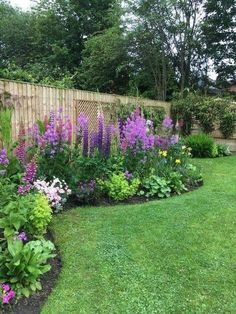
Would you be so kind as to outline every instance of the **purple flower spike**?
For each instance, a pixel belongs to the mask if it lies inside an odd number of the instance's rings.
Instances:
[[[27,164],[25,173],[23,179],[24,182],[27,183],[32,183],[36,174],[37,169],[37,165],[35,159],[33,159]]]
[[[110,155],[111,147],[111,136],[112,128],[109,124],[106,128],[105,138],[104,149],[104,155],[107,159]]]
[[[86,124],[84,125],[83,136],[83,154],[84,156],[88,156],[88,147],[89,135],[88,124]]]
[[[97,132],[92,132],[91,136],[90,137],[90,155],[92,156],[95,150],[98,146],[98,136]]]
[[[172,129],[173,127],[173,122],[171,118],[167,117],[163,120],[162,125],[163,127],[167,129]]]
[[[9,161],[7,155],[7,151],[6,149],[2,149],[0,152],[0,165],[3,165],[5,168],[9,163]]]
[[[98,121],[98,148],[100,153],[102,153],[103,145],[103,140],[104,124],[104,119],[102,114],[100,113],[99,112]]]
[[[32,188],[33,187],[29,184],[25,185],[24,187],[24,185],[20,185],[18,188],[18,193],[22,195],[24,195],[28,193]]]

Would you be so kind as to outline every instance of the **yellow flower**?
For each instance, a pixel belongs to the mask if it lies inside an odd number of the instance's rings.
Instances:
[[[163,157],[167,157],[168,152],[166,150],[162,152]]]
[[[182,150],[186,149],[186,148],[185,144],[183,147],[182,145]]]
[[[176,164],[180,164],[181,162],[181,160],[180,159],[176,159],[175,162]]]

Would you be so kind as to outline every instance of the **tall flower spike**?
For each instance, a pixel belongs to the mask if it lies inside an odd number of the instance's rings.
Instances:
[[[6,149],[2,149],[0,152],[0,165],[7,166],[9,162],[7,155],[7,151]]]
[[[106,128],[105,136],[104,151],[104,155],[107,159],[110,155],[111,145],[111,132],[112,130],[111,125],[108,125]]]
[[[95,131],[91,133],[90,140],[90,156],[92,156],[93,155],[95,150],[98,146],[98,135],[96,131]]]
[[[87,157],[88,155],[88,148],[89,134],[88,125],[87,122],[84,126],[83,133],[83,156]]]
[[[16,146],[15,154],[17,158],[21,164],[21,165],[25,165],[26,146],[25,135],[26,137],[24,125],[21,122],[19,131],[18,140],[19,142],[17,148]]]
[[[25,173],[23,179],[24,182],[27,183],[32,183],[35,177],[37,169],[37,164],[34,158],[27,164]]]
[[[99,113],[98,118],[98,149],[101,154],[103,150],[103,140],[104,124],[104,119],[102,113]]]

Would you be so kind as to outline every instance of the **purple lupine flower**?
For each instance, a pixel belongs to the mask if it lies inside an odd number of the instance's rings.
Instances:
[[[172,129],[173,127],[173,122],[171,118],[167,117],[163,120],[162,125],[163,127],[167,129]]]
[[[119,129],[119,134],[120,140],[121,142],[124,138],[124,129],[125,123],[123,119],[119,119],[118,121]]]
[[[105,136],[104,151],[104,155],[107,159],[110,155],[111,147],[111,125],[108,125],[106,128]]]
[[[47,144],[53,147],[57,146],[59,141],[58,134],[56,127],[56,116],[54,112],[51,112],[50,114],[50,118],[49,122],[46,126],[46,130],[44,134],[44,139]]]
[[[25,148],[25,142],[21,141],[23,142],[20,142],[16,148],[15,153],[16,156],[21,165],[24,165],[25,163],[25,157],[26,153]]]
[[[102,113],[99,113],[98,118],[98,149],[100,153],[102,153],[103,145],[103,140],[104,124],[104,119]]]
[[[18,188],[18,192],[20,195],[24,195],[28,193],[32,188],[32,185],[30,184],[26,184],[28,185],[20,185]]]
[[[87,122],[84,126],[83,133],[83,156],[88,156],[88,148],[89,142],[88,144],[89,140],[89,134],[88,125]]]
[[[170,139],[170,144],[174,145],[178,143],[179,141],[179,136],[177,135],[172,135]]]
[[[90,138],[90,155],[92,156],[95,150],[98,146],[98,135],[96,131],[95,131],[91,133]]]
[[[17,147],[16,146],[15,154],[17,158],[21,165],[23,165],[25,164],[26,146],[25,135],[26,137],[24,125],[22,124],[21,123],[18,137],[19,141],[19,143]]]
[[[82,112],[77,119],[77,126],[79,129],[80,130],[82,129],[83,130],[86,124],[87,126],[88,122],[88,119],[84,113]]]
[[[0,153],[0,165],[6,166],[10,163],[9,162],[7,155],[7,151],[5,148],[1,150]]]
[[[132,173],[130,173],[127,169],[124,174],[127,180],[131,180],[133,176]]]
[[[76,142],[79,143],[81,142],[82,136],[83,131],[86,126],[87,124],[88,126],[88,119],[82,111],[77,119],[76,130]]]
[[[37,164],[34,158],[26,165],[26,168],[24,176],[22,180],[26,183],[32,183],[36,174],[37,168]]]

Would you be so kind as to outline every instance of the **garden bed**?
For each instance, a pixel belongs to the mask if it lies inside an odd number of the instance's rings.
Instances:
[[[125,200],[121,201],[115,201],[111,199],[106,198],[94,200],[94,201],[89,203],[79,202],[76,198],[75,196],[71,196],[68,200],[64,208],[64,210],[69,210],[76,207],[87,207],[89,206],[96,207],[103,206],[101,207],[108,206],[136,204],[146,203],[150,201],[160,201],[161,199],[157,197],[153,197],[147,198],[143,196],[134,196]],[[204,182],[202,179],[197,182],[195,182],[195,185],[188,188],[189,189],[183,193],[188,193],[193,191],[203,186]],[[175,197],[180,196],[177,194],[173,194],[173,193],[169,196],[171,197]]]
[[[98,127],[96,131],[90,131],[88,118],[82,113],[78,116],[77,123],[74,127],[69,116],[63,116],[63,112],[53,113],[27,131],[21,125],[18,143],[12,147],[10,142],[5,140],[4,144],[7,148],[0,150],[0,168],[1,172],[0,183],[0,239],[1,243],[0,260],[0,296],[2,300],[4,310],[16,313],[36,313],[50,292],[60,268],[60,259],[54,258],[56,252],[54,244],[45,236],[53,214],[63,212],[64,209],[91,204],[101,207],[110,205],[145,203],[149,200],[164,199],[190,191],[202,185],[202,177],[200,171],[191,161],[191,148],[187,147],[179,138],[178,134],[173,134],[173,121],[167,117],[158,125],[146,119],[139,108],[120,120],[119,130],[112,125],[106,125],[102,112],[98,116]],[[0,113],[9,118],[13,112],[8,108],[4,108]],[[50,271],[50,265],[54,266],[48,276],[44,274]],[[18,305],[13,305],[15,300],[19,300]],[[10,123],[7,130],[11,131]],[[74,137],[76,142],[71,142]]]

